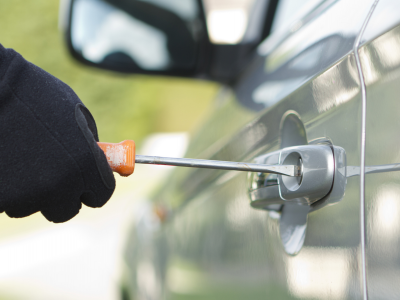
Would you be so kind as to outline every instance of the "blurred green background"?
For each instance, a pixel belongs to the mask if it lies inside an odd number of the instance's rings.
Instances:
[[[93,114],[97,124],[101,141],[118,142],[125,139],[134,139],[139,145],[145,136],[153,132],[191,131],[197,126],[203,117],[217,89],[217,85],[205,81],[158,77],[119,74],[87,67],[76,62],[68,55],[61,33],[58,29],[58,18],[59,0],[37,0],[33,1],[19,0],[1,0],[0,15],[0,43],[7,48],[13,48],[27,59],[70,85]]]
[[[218,88],[216,84],[198,80],[119,74],[92,68],[82,65],[71,58],[64,44],[64,38],[58,27],[59,0],[0,0],[0,43],[7,48],[13,48],[27,59],[70,85],[93,114],[97,124],[101,141],[118,142],[127,139],[134,139],[139,149],[146,135],[156,132],[171,132],[194,131],[199,125],[207,113],[210,104]],[[9,218],[4,213],[0,215],[0,240],[4,238],[27,232],[40,227],[50,227],[55,224],[47,222],[39,212],[28,218],[16,219]],[[85,219],[85,213],[93,213],[84,206],[76,219]]]
[[[92,113],[97,123],[100,141],[117,142],[126,139],[134,139],[139,147],[146,136],[154,132],[193,132],[206,115],[211,102],[218,88],[217,84],[196,80],[118,74],[84,66],[73,60],[67,52],[62,35],[58,28],[59,0],[0,0],[0,43],[7,48],[13,48],[27,59],[70,85]],[[63,234],[75,230],[79,232],[90,232],[89,238],[109,228],[114,228],[111,236],[123,235],[123,221],[135,202],[131,200],[138,198],[146,189],[145,178],[137,176],[131,179],[117,178],[119,187],[105,210],[95,210],[83,207],[79,215],[69,222],[55,225],[46,221],[40,213],[21,219],[11,219],[5,214],[0,214],[0,242],[3,248],[10,247],[18,252],[14,258],[10,258],[9,271],[4,271],[0,286],[0,300],[21,299],[20,285],[28,292],[40,295],[47,290],[39,290],[44,283],[49,278],[47,274],[54,274],[55,281],[46,285],[56,289],[62,278],[89,277],[98,272],[101,280],[102,273],[97,271],[98,264],[104,265],[108,261],[115,265],[121,255],[117,255],[120,246],[115,241],[103,249],[99,257],[100,261],[81,269],[79,265],[87,260],[92,242],[78,254],[82,259],[71,265],[63,259],[44,261],[35,265],[26,260],[37,254],[31,249],[38,251],[38,256],[47,242],[63,249]],[[79,246],[81,242],[73,240],[69,241],[73,248],[75,242]],[[115,284],[113,280],[107,279],[107,285]],[[46,238],[48,234],[53,234],[61,240],[52,237]],[[103,276],[109,276],[106,271]],[[17,259],[23,260],[20,264]]]

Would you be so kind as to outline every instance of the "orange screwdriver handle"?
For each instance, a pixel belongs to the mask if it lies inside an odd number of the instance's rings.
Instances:
[[[130,140],[126,140],[119,143],[111,143],[97,142],[98,146],[102,149],[106,156],[108,162],[112,170],[113,171],[118,173],[122,176],[127,176],[131,175],[134,171],[135,165],[135,145],[134,141]]]

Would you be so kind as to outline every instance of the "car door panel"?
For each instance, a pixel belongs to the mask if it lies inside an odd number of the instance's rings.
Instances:
[[[139,251],[128,252],[134,272],[131,283],[137,289],[131,292],[145,299],[156,299],[161,296],[170,299],[276,299],[362,299],[362,268],[360,241],[360,181],[358,176],[348,178],[344,198],[334,203],[321,200],[308,215],[304,244],[298,255],[288,255],[282,245],[280,227],[282,212],[257,210],[249,206],[247,174],[242,172],[182,169],[176,170],[154,198],[154,202],[167,208],[169,216],[155,231],[149,230],[148,246]],[[222,91],[208,122],[195,136],[187,155],[210,159],[250,161],[259,155],[278,150],[283,144],[282,123],[288,115],[295,115],[305,130],[304,135],[307,143],[331,143],[346,149],[347,165],[360,166],[361,105],[362,97],[355,58],[352,52],[353,45],[374,1],[331,1],[298,28],[277,42],[261,45],[249,67],[232,90]],[[137,282],[141,261],[151,265],[154,285],[157,289],[144,291]],[[146,234],[142,227],[137,226],[135,236]],[[162,254],[154,248],[163,249]]]
[[[203,176],[211,180],[203,182],[200,189],[208,192],[198,194],[173,220],[166,233],[170,238],[169,249],[181,259],[185,258],[206,278],[215,283],[215,276],[221,276],[227,283],[232,284],[243,300],[245,295],[261,299],[266,293],[265,283],[270,283],[267,295],[278,295],[284,299],[310,297],[333,298],[359,298],[361,294],[359,283],[362,264],[358,259],[359,253],[359,177],[350,178],[347,183],[345,197],[338,204],[324,207],[309,214],[306,238],[303,248],[297,256],[290,256],[285,253],[280,239],[279,224],[279,214],[269,214],[265,211],[255,211],[248,203],[246,174],[234,172],[217,177]],[[308,141],[323,137],[328,138],[335,144],[346,149],[348,164],[359,165],[360,143],[360,97],[354,56],[350,55],[289,96],[259,118],[245,131],[247,136],[256,136],[264,132],[263,138],[246,140],[246,146],[241,148],[255,156],[258,148],[264,153],[279,149],[280,140],[279,131],[281,120],[289,107],[299,114],[304,123]],[[319,86],[318,81],[339,81],[344,78],[347,85],[336,85],[336,95],[347,94],[348,98],[338,96],[340,103],[331,103],[318,99],[315,86]],[[214,290],[207,284],[198,284],[205,289],[191,291],[210,298],[212,296],[206,293]],[[232,268],[238,271],[236,279],[228,280]],[[176,243],[174,234],[178,235],[181,243]],[[205,171],[196,169],[195,176]],[[238,134],[237,145],[243,140]],[[222,290],[231,291],[228,285]],[[325,114],[323,118],[318,117],[321,113]],[[257,295],[249,292],[260,291]],[[262,132],[259,127],[266,128]],[[185,180],[190,181],[190,176]]]
[[[400,158],[398,148],[398,129],[400,125],[398,115],[400,107],[398,99],[400,91],[400,18],[392,12],[400,10],[399,1],[383,1],[379,2],[366,30],[365,37],[366,42],[359,52],[365,80],[367,97],[366,136],[366,166],[386,164],[398,164]],[[399,256],[398,251],[400,244],[399,232],[400,226],[399,218],[400,210],[399,186],[400,182],[399,172],[385,172],[385,173],[366,174],[365,181],[366,262],[367,268],[368,291],[370,299],[398,299],[400,295],[400,289],[398,283],[400,277]],[[368,40],[371,36],[374,40]],[[387,23],[382,21],[388,19]]]

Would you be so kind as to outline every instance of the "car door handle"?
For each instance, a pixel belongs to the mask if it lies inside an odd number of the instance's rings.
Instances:
[[[346,171],[345,152],[343,148],[327,145],[305,145],[286,148],[264,155],[260,156],[255,159],[256,163],[298,165],[302,176],[294,177],[290,177],[272,174],[258,173],[249,174],[249,197],[251,202],[251,206],[270,210],[278,210],[283,203],[296,203],[306,205],[310,205],[327,196],[333,189],[336,177],[341,190],[338,194],[342,194],[346,181]]]

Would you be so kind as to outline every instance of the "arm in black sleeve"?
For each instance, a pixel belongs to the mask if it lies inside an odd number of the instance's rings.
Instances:
[[[0,212],[5,212],[11,217],[24,217],[39,211],[51,222],[63,222],[69,220],[79,212],[82,203],[91,207],[102,207],[111,196],[115,188],[115,179],[104,154],[97,145],[98,137],[95,121],[90,113],[70,87],[43,70],[27,61],[13,50],[7,49],[0,45],[0,184]]]

